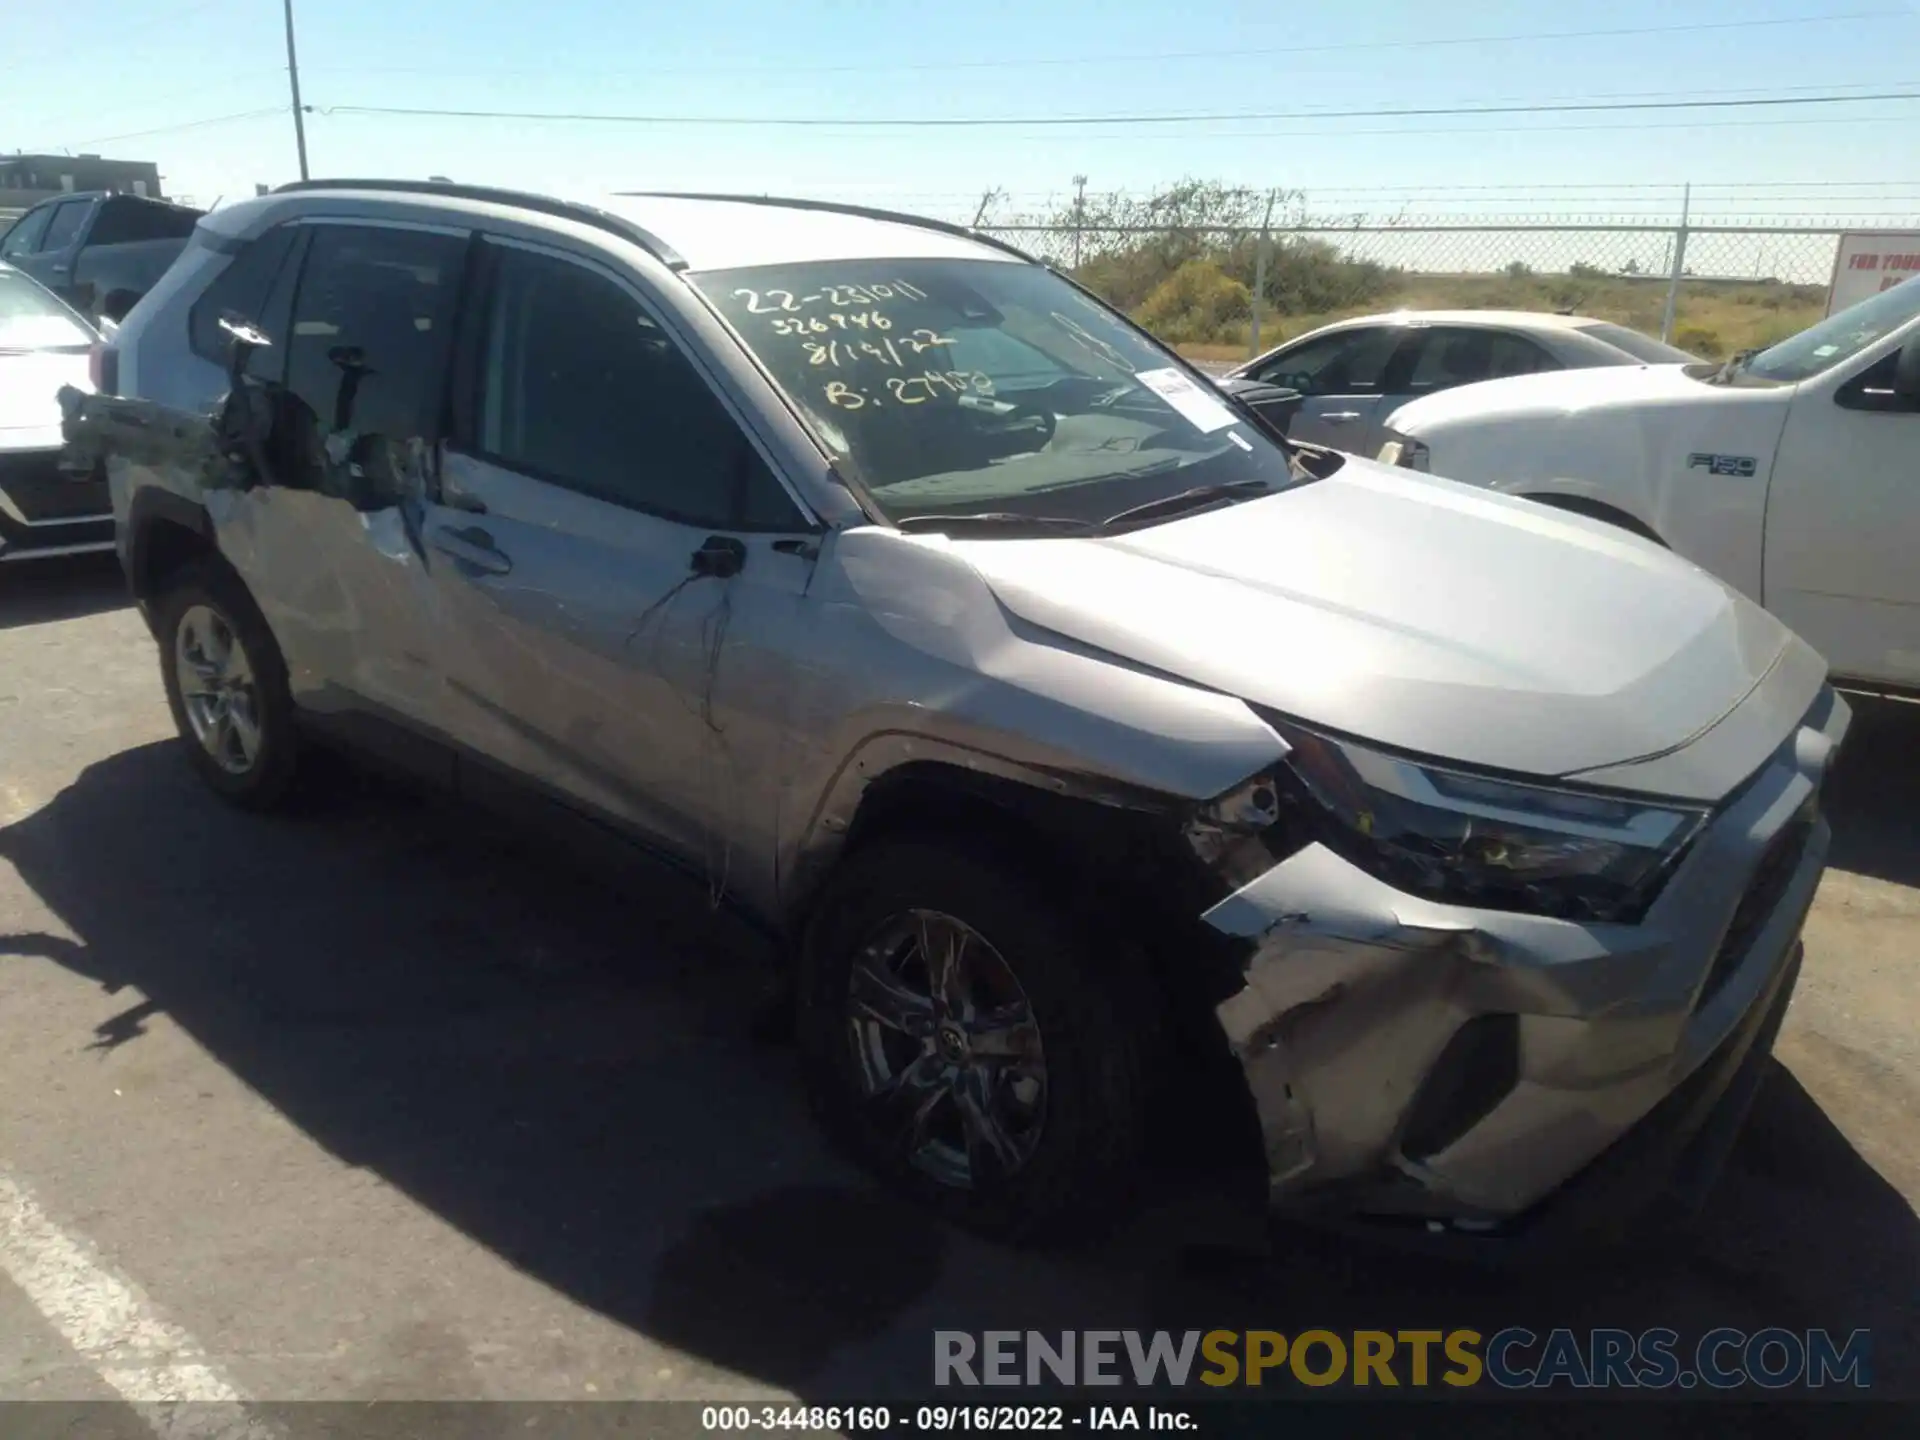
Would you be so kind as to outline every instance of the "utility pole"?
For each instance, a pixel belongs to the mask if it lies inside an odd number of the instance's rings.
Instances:
[[[1671,343],[1676,317],[1678,295],[1684,271],[1685,252],[1687,247],[1690,206],[1690,182],[1683,191],[1683,204],[1679,227],[1675,236],[1669,286],[1664,308],[1660,338],[1664,342]]]
[[[1074,212],[1073,267],[1076,272],[1080,269],[1082,255],[1082,231],[1084,220],[1084,193],[1087,177],[1083,174],[1072,177],[1076,188],[1076,196]]]
[[[297,146],[300,180],[309,180],[309,172],[298,77],[292,0],[283,0],[286,42],[291,99],[291,108]]]

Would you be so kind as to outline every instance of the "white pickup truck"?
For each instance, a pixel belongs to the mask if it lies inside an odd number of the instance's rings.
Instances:
[[[1492,381],[1450,390],[1399,408],[1387,421],[1379,458],[1603,519],[1666,545],[1766,606],[1825,654],[1835,675],[1887,688],[1920,689],[1920,277],[1876,295],[1750,357],[1729,362],[1578,370]]]

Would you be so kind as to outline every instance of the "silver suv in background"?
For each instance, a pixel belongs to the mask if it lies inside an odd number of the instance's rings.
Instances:
[[[165,689],[194,766],[229,801],[264,808],[296,786],[314,739],[352,744],[515,813],[617,830],[785,939],[808,1082],[828,1127],[872,1168],[991,1234],[1061,1235],[1126,1204],[1170,1098],[1230,1115],[1272,1201],[1448,1229],[1481,1245],[1614,1216],[1676,1174],[1698,1178],[1737,1127],[1800,967],[1799,930],[1828,850],[1819,786],[1848,719],[1815,653],[1705,573],[1612,528],[1281,438],[1088,293],[1013,249],[934,222],[801,201],[618,195],[592,206],[447,184],[307,183],[218,210],[117,335],[117,396],[67,395],[76,454],[108,454],[123,565],[158,642]]]

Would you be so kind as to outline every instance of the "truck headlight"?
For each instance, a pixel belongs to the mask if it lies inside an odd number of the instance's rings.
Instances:
[[[1430,450],[1424,443],[1404,436],[1395,436],[1382,445],[1376,457],[1381,464],[1425,472],[1430,470]]]
[[[1235,883],[1246,883],[1260,854],[1270,864],[1315,840],[1399,890],[1439,902],[1593,922],[1632,923],[1639,920],[1708,816],[1704,808],[1496,779],[1437,764],[1394,756],[1267,717],[1292,748],[1283,762],[1203,808],[1195,826],[1212,844],[1195,848]]]

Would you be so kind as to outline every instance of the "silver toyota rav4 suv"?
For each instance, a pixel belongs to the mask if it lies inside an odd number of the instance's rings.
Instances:
[[[1286,440],[1067,278],[998,242],[915,218],[803,201],[633,194],[586,205],[444,183],[305,183],[219,209],[119,331],[100,397],[65,396],[72,464],[106,455],[126,576],[157,639],[166,693],[193,764],[221,797],[264,808],[291,792],[316,742],[345,742],[524,815],[588,823],[682,869],[783,939],[805,1068],[827,1126],[871,1167],[991,1234],[1056,1236],[1122,1204],[1162,1134],[1223,1114],[1274,1205],[1514,1246],[1666,1197],[1711,1173],[1746,1111],[1800,966],[1799,932],[1829,847],[1818,794],[1849,717],[1809,647],[1713,577],[1612,526]]]

